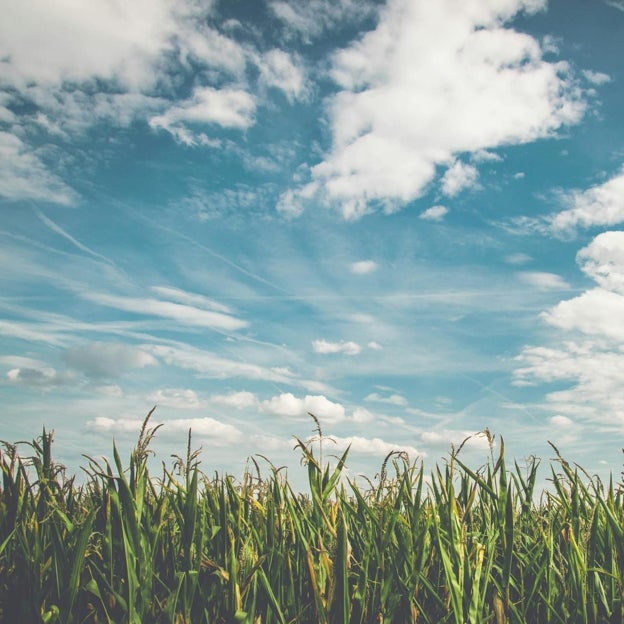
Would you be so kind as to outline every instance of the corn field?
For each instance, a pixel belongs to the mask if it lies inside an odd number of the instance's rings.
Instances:
[[[623,623],[624,510],[622,486],[602,483],[558,455],[549,465],[550,488],[540,496],[535,490],[539,461],[507,467],[502,439],[486,465],[474,470],[461,461],[461,446],[430,473],[400,453],[388,455],[377,477],[363,488],[342,477],[349,450],[332,464],[322,462],[322,432],[312,441],[295,440],[307,471],[309,492],[295,492],[281,470],[271,467],[264,478],[257,465],[238,481],[228,476],[209,477],[199,469],[198,451],[192,451],[190,434],[186,456],[176,458],[156,479],[148,471],[149,444],[158,428],[150,428],[148,415],[126,469],[115,447],[112,462],[87,458],[86,481],[78,486],[51,457],[52,435],[46,432],[27,446],[4,443],[0,461],[2,484],[0,495],[0,621],[10,623],[246,623],[250,624],[339,623],[568,624]]]

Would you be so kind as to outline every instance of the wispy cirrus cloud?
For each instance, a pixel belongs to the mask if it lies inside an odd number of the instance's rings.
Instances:
[[[524,271],[517,274],[519,279],[523,282],[540,290],[562,290],[569,289],[570,285],[559,275],[547,272]]]
[[[247,326],[247,322],[221,312],[206,310],[188,305],[155,299],[146,298],[144,299],[91,292],[82,294],[85,299],[101,305],[133,313],[160,317],[175,320],[189,326],[208,327],[224,330],[237,330]]]
[[[360,345],[352,341],[342,342],[331,342],[323,339],[319,339],[312,342],[314,352],[318,354],[330,354],[343,353],[347,355],[358,355],[362,349]]]
[[[404,407],[408,405],[407,399],[401,395],[397,394],[392,394],[385,396],[381,395],[378,393],[372,393],[367,395],[364,400],[369,402],[384,403]]]

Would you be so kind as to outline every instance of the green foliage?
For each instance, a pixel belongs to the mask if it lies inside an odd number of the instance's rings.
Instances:
[[[192,451],[190,431],[186,457],[178,457],[159,479],[150,476],[147,464],[150,442],[158,428],[150,428],[147,416],[126,470],[115,447],[112,464],[88,458],[87,482],[79,488],[51,458],[52,434],[47,432],[28,445],[30,457],[21,457],[17,445],[4,443],[0,459],[0,621],[25,623],[245,623],[249,624],[352,623],[585,623],[623,622],[624,504],[622,487],[602,484],[558,456],[550,466],[552,486],[539,501],[534,498],[538,461],[508,471],[501,439],[498,454],[476,471],[460,460],[461,448],[453,449],[446,464],[426,476],[423,466],[396,452],[386,457],[377,480],[364,489],[342,478],[348,450],[332,465],[322,460],[323,434],[316,418],[317,437],[310,441],[296,441],[308,474],[309,494],[295,493],[282,473],[271,465],[270,477],[262,479],[258,464],[237,483],[229,476],[209,478],[199,469],[198,451]]]

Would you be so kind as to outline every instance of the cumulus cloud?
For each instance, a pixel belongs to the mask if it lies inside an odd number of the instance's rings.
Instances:
[[[444,194],[450,197],[454,197],[464,190],[476,188],[478,185],[479,172],[475,166],[457,160],[446,171],[441,180],[441,189]]]
[[[314,340],[312,344],[313,346],[313,351],[318,354],[330,354],[343,353],[347,355],[358,355],[362,350],[360,345],[354,342],[348,341],[350,342],[330,342],[323,339],[318,340]]]
[[[339,437],[331,436],[335,442],[338,450],[344,450],[350,445],[352,453],[357,453],[376,456],[381,458],[386,456],[392,452],[405,452],[412,460],[419,457],[424,457],[426,454],[417,450],[415,447],[404,443],[392,442],[388,442],[378,437],[370,438],[359,436]]]
[[[437,166],[450,167],[445,189],[451,194],[475,182],[474,165],[456,164],[457,154],[478,152],[504,145],[523,143],[554,134],[560,127],[579,122],[587,106],[567,63],[545,61],[539,41],[504,25],[519,11],[533,12],[545,6],[541,1],[506,0],[502,2],[468,0],[460,5],[453,1],[391,0],[381,11],[378,26],[333,58],[332,76],[342,90],[327,103],[333,143],[323,161],[311,169],[313,181],[318,183],[327,202],[338,207],[346,219],[355,219],[378,207],[389,213],[420,196],[435,177]]]
[[[93,379],[100,379],[115,378],[129,370],[153,365],[157,363],[154,357],[139,347],[117,342],[93,342],[88,344],[68,349],[63,355],[63,359],[67,366]]]
[[[323,395],[308,395],[303,398],[299,398],[290,393],[284,393],[261,402],[261,409],[265,412],[283,417],[296,418],[304,416],[309,413],[313,414],[323,423],[331,424],[343,421],[346,419],[345,409],[341,404],[332,402]]]
[[[578,331],[588,335],[600,336],[615,340],[624,340],[624,296],[599,288],[587,291],[579,296],[572,299],[563,301],[541,315],[548,324],[569,331]]]
[[[429,445],[439,447],[447,447],[451,445],[458,446],[466,441],[464,446],[466,449],[483,450],[488,450],[490,447],[490,441],[485,433],[466,430],[442,429],[439,430],[422,432],[420,437],[423,442]]]
[[[607,83],[611,81],[611,77],[605,73],[588,70],[583,70],[583,75],[587,80],[593,84],[597,85],[601,85]]]
[[[564,234],[572,232],[578,227],[612,226],[624,222],[624,170],[620,173],[606,181],[587,190],[574,192],[570,194],[565,198],[571,207],[547,218],[547,227],[556,234]]]
[[[523,282],[540,290],[558,290],[569,289],[570,285],[559,275],[547,272],[532,272],[527,271],[518,273],[519,279]]]
[[[514,372],[514,383],[521,386],[555,382],[567,384],[566,388],[547,393],[546,405],[564,417],[577,416],[605,423],[624,423],[624,401],[620,390],[624,382],[624,257],[621,250],[624,242],[624,232],[601,233],[576,255],[583,271],[598,283],[597,287],[589,289],[580,295],[560,302],[542,314],[543,321],[560,332],[561,341],[555,344],[526,346],[517,358],[518,367]]]
[[[355,274],[360,275],[367,274],[376,271],[379,265],[373,260],[363,260],[361,261],[353,262],[350,266],[350,271]]]
[[[151,67],[158,55],[169,46],[170,39],[179,27],[174,7],[164,0],[138,0],[132,3],[112,4],[104,0],[95,0],[87,5],[74,1],[52,0],[43,4],[27,0],[23,2],[10,4],[3,8],[3,19],[0,28],[0,51],[5,79],[18,86],[30,83],[47,84],[59,84],[65,81],[83,82],[97,76],[104,79],[114,79],[128,87],[137,88],[152,84],[155,78]]]
[[[624,231],[610,231],[601,234],[594,238],[589,245],[578,252],[577,261],[584,273],[594,280],[604,289],[624,294]]]
[[[36,388],[44,390],[59,386],[65,385],[73,381],[74,377],[70,373],[56,370],[50,367],[22,367],[9,370],[6,375],[8,381],[12,384]]]
[[[256,406],[258,405],[258,400],[253,393],[245,391],[239,391],[241,392],[236,392],[225,395],[212,395],[209,400],[214,403],[237,409],[243,409]]]
[[[447,207],[440,205],[436,205],[429,208],[422,212],[419,216],[420,219],[431,221],[440,221],[447,215],[449,211]]]
[[[244,439],[242,432],[232,425],[226,424],[209,417],[201,418],[179,419],[164,421],[152,421],[153,425],[164,424],[159,431],[160,435],[176,434],[181,433],[186,434],[190,428],[194,436],[210,440],[212,444],[225,445],[235,444]],[[117,433],[127,433],[138,434],[143,423],[143,419],[125,418],[114,419],[102,416],[98,416],[85,424],[88,429],[94,431]]]

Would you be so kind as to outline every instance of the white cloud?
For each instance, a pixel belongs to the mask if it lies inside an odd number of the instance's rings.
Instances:
[[[319,183],[328,202],[340,207],[344,217],[354,219],[378,207],[389,213],[421,195],[436,175],[436,166],[451,166],[458,154],[495,148],[503,145],[523,143],[554,134],[560,127],[580,121],[586,104],[566,63],[544,61],[539,41],[503,25],[520,10],[533,11],[543,7],[543,2],[465,0],[460,5],[450,0],[391,0],[381,11],[378,27],[335,56],[331,75],[343,90],[329,101],[328,112],[333,135],[332,147],[322,162],[312,168],[313,180]],[[458,190],[471,173],[446,184],[449,193]]]
[[[6,375],[7,379],[11,384],[20,385],[42,389],[44,390],[59,386],[65,385],[74,381],[73,377],[70,373],[59,371],[53,368],[47,367],[22,367],[9,370]]]
[[[375,341],[372,341],[367,344],[368,348],[369,348],[376,351],[383,350],[383,346]]]
[[[363,260],[361,261],[353,262],[350,266],[350,271],[355,274],[361,275],[370,273],[376,271],[379,265],[373,260]]]
[[[396,394],[392,394],[388,396],[382,396],[377,393],[371,393],[365,397],[364,401],[383,403],[400,406],[408,406],[408,401],[403,396]]]
[[[77,196],[75,192],[68,186],[58,176],[51,172],[34,150],[27,145],[18,137],[6,132],[0,131],[0,195],[10,200],[30,199],[66,205],[73,204]]]
[[[618,293],[611,292],[600,288],[596,288],[585,292],[581,295],[572,299],[563,301],[541,315],[545,321],[551,325],[567,331],[578,331],[588,335],[605,337],[614,340],[624,340],[624,296]]]
[[[44,368],[45,364],[41,360],[23,356],[18,356],[8,355],[6,356],[0,356],[0,364],[12,368]]]
[[[550,392],[546,396],[545,407],[559,413],[585,420],[589,419],[597,423],[624,425],[624,400],[621,390],[624,380],[624,355],[618,345],[608,341],[596,340],[567,341],[558,348],[540,347],[525,347],[517,359],[521,366],[514,372],[517,385],[533,385],[556,382],[568,384],[566,388]]]
[[[527,271],[518,273],[519,279],[523,282],[540,290],[560,290],[569,289],[570,285],[559,275],[547,272],[530,272]]]
[[[40,325],[0,320],[0,335],[7,336],[30,342],[40,342],[51,345],[58,346],[63,346],[66,340],[62,333],[54,330],[49,330],[45,327],[38,326]]]
[[[624,295],[624,231],[609,231],[596,236],[589,245],[579,251],[577,255],[577,261],[584,273],[594,280],[603,288]]]
[[[467,164],[457,160],[448,168],[441,180],[441,188],[443,193],[450,197],[454,197],[464,190],[477,188],[478,184],[479,171],[473,165]]]
[[[224,358],[207,351],[188,346],[175,347],[162,345],[142,345],[142,348],[152,354],[158,359],[169,365],[196,372],[201,376],[205,376],[210,378],[223,379],[241,377],[243,378],[290,384],[306,387],[309,382],[297,378],[292,372],[285,368],[275,367],[268,368],[251,363]]]
[[[440,221],[447,215],[449,211],[447,207],[440,205],[436,205],[429,208],[422,212],[419,216],[420,219],[432,221]]]
[[[361,346],[354,342],[330,342],[323,339],[318,340],[314,340],[312,344],[313,346],[313,351],[318,354],[328,354],[343,353],[349,355],[358,355],[361,351]]]
[[[227,128],[246,129],[254,122],[255,104],[254,98],[247,91],[233,88],[216,89],[211,87],[197,87],[190,98],[171,107],[162,114],[152,117],[149,122],[151,127],[155,129],[163,129],[171,133],[176,140],[186,145],[195,145],[205,143],[210,140],[204,133],[195,131],[195,127],[213,124]]]
[[[470,448],[476,450],[488,450],[490,447],[490,443],[486,435],[481,432],[470,431],[466,430],[441,429],[433,431],[425,431],[421,433],[421,438],[424,443],[434,446],[448,447],[452,445],[458,446],[465,441],[465,448]]]
[[[119,433],[129,433],[138,434],[140,432],[144,419],[137,419],[125,418],[113,419],[108,417],[98,416],[93,420],[87,421],[86,426],[89,430],[101,431]],[[154,422],[154,425],[159,424]]]
[[[243,440],[243,434],[235,427],[208,417],[202,418],[179,419],[164,421],[152,421],[152,425],[164,424],[159,431],[159,436],[180,433],[186,434],[190,428],[194,437],[209,439],[213,443],[224,445],[235,444]],[[125,418],[112,419],[108,417],[99,416],[85,424],[91,430],[118,433],[127,433],[138,434],[143,423],[143,419]]]
[[[147,401],[156,405],[182,409],[199,409],[205,404],[199,398],[196,392],[190,389],[172,388],[160,389],[150,394],[146,397]]]
[[[258,405],[258,400],[253,393],[245,391],[241,391],[225,395],[213,395],[209,398],[211,402],[237,409],[243,409],[256,406]]]
[[[378,437],[372,438],[367,438],[360,436],[339,437],[331,436],[335,442],[338,450],[345,450],[350,444],[352,453],[357,453],[377,456],[381,458],[386,456],[392,452],[406,452],[412,460],[419,457],[424,457],[425,453],[419,451],[413,446],[403,443],[388,442]]]
[[[68,349],[63,356],[64,361],[68,366],[90,378],[116,378],[128,370],[138,368],[155,365],[157,363],[154,357],[141,348],[121,343],[105,342],[93,342],[85,345]]]
[[[3,74],[6,80],[19,87],[30,82],[42,84],[59,84],[65,81],[82,82],[97,76],[103,79],[114,79],[128,87],[137,88],[152,84],[156,77],[152,69],[155,58],[169,47],[170,38],[178,28],[174,7],[163,0],[140,0],[130,3],[111,3],[104,0],[93,0],[87,4],[74,0],[52,0],[42,3],[31,0],[4,5],[2,24],[0,28],[0,56],[3,60]]]
[[[346,419],[345,409],[341,404],[332,402],[322,395],[307,395],[303,399],[295,397],[292,393],[284,393],[261,402],[261,409],[265,412],[279,416],[285,417],[296,418],[304,416],[309,413],[314,414],[322,424],[331,424],[343,421]]]
[[[302,60],[297,57],[292,57],[287,53],[278,49],[274,49],[267,52],[259,58],[257,62],[260,72],[260,82],[269,87],[273,87],[279,89],[284,92],[289,102],[293,102],[306,97],[306,79],[305,74],[302,69]]]
[[[376,8],[374,3],[363,0],[273,0],[268,4],[275,16],[285,24],[288,36],[298,36],[308,43],[325,32],[339,27],[343,23],[348,22],[353,24],[366,19],[374,13]]]
[[[560,415],[556,415],[549,418],[549,423],[556,427],[563,427],[568,428],[574,424],[572,420],[566,416]]]
[[[163,432],[186,432],[191,429],[193,435],[202,438],[208,438],[211,442],[226,445],[240,443],[244,438],[243,433],[235,427],[226,423],[221,422],[209,417],[202,418],[180,419],[165,421],[163,428]]]
[[[578,263],[586,274],[597,281],[599,286],[586,291],[579,296],[560,302],[542,314],[544,321],[561,332],[564,338],[559,344],[540,346],[525,346],[517,359],[518,367],[514,372],[514,383],[519,386],[546,383],[567,383],[568,387],[551,392],[546,397],[546,407],[558,412],[561,417],[577,417],[607,424],[624,424],[624,399],[620,393],[624,381],[624,258],[621,252],[624,232],[604,232],[577,254]],[[556,425],[568,424],[559,419],[550,423]]]
[[[597,85],[601,85],[607,83],[611,81],[611,77],[605,73],[589,70],[583,70],[583,75],[587,80],[593,84]]]
[[[219,312],[200,309],[192,306],[147,298],[143,299],[111,295],[100,293],[84,293],[83,298],[101,305],[133,313],[172,319],[187,325],[205,327],[211,327],[226,330],[235,330],[248,326],[247,322]]]
[[[180,303],[216,311],[226,314],[232,314],[231,308],[206,297],[202,295],[187,292],[177,288],[155,286],[150,289],[160,296]]]
[[[319,185],[315,182],[311,182],[299,188],[286,190],[280,197],[276,206],[276,210],[280,213],[289,218],[294,218],[300,216],[304,211],[306,206],[319,190]]]
[[[612,226],[624,222],[624,170],[615,176],[601,184],[584,191],[578,191],[571,194],[566,198],[571,207],[547,218],[548,228],[556,234],[563,234],[573,232],[577,227]]]

